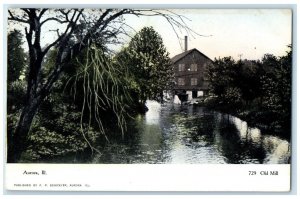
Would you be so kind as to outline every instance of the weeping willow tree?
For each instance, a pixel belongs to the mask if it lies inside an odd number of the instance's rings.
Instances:
[[[129,70],[125,67],[113,62],[106,49],[100,44],[93,44],[70,62],[68,69],[55,85],[51,93],[45,100],[38,112],[29,133],[27,150],[22,155],[20,162],[47,162],[49,161],[60,162],[60,158],[64,161],[80,161],[94,157],[87,155],[90,150],[92,156],[95,151],[97,156],[101,155],[101,148],[112,142],[115,137],[123,137],[127,128],[126,119],[128,122],[132,100],[128,93],[129,83]],[[49,53],[43,75],[46,75],[53,66],[54,57],[57,53],[56,48]]]
[[[97,128],[98,132],[102,134],[109,143],[109,140],[104,123],[117,124],[117,127],[120,129],[123,137],[126,129],[126,117],[130,116],[128,112],[129,105],[131,101],[131,98],[128,92],[129,78],[128,70],[123,66],[117,64],[106,54],[102,47],[99,47],[95,45],[91,45],[91,47],[86,50],[82,60],[76,59],[77,64],[78,64],[76,73],[67,82],[66,87],[70,86],[70,90],[74,99],[77,103],[81,110],[80,127],[82,135],[91,149],[100,152],[91,144],[86,135],[92,129]]]

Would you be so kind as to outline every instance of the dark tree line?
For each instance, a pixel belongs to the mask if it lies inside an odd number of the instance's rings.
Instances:
[[[236,61],[231,57],[227,57],[215,59],[213,64],[208,68],[207,73],[210,84],[211,97],[209,104],[224,112],[237,115],[251,122],[267,129],[273,129],[286,133],[283,136],[289,137],[291,128],[291,81],[292,59],[292,50],[290,45],[289,50],[284,56],[276,57],[270,54],[266,54],[261,60],[254,61],[248,60],[240,60]]]

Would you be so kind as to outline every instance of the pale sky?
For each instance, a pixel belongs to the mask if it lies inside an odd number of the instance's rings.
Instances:
[[[178,9],[173,11],[182,15],[190,19],[191,21],[186,20],[188,26],[201,35],[207,35],[208,37],[198,36],[194,34],[195,38],[189,37],[188,44],[188,49],[196,48],[203,53],[212,59],[219,57],[231,56],[237,60],[241,54],[242,59],[261,59],[264,54],[269,53],[278,56],[284,55],[288,48],[286,46],[292,42],[292,12],[288,9],[194,9]],[[127,23],[138,31],[145,26],[153,26],[156,31],[162,36],[165,45],[171,57],[182,52],[182,49],[174,32],[166,20],[161,17],[146,17],[126,16],[125,18]],[[186,34],[184,31],[180,36],[183,40]]]
[[[177,9],[171,11],[188,18],[185,22],[192,30],[204,36],[199,36],[194,34],[188,38],[188,49],[196,48],[203,53],[212,59],[220,57],[231,56],[235,59],[239,59],[239,55],[243,59],[261,59],[264,54],[269,53],[278,56],[283,56],[288,49],[287,45],[291,44],[292,36],[292,12],[288,9]],[[153,26],[156,31],[160,34],[171,57],[183,52],[183,42],[184,36],[188,34],[184,31],[178,33],[181,39],[182,47],[175,33],[170,24],[162,17],[157,16],[153,17],[138,17],[134,15],[125,15],[125,22],[137,31],[146,26]],[[50,43],[55,38],[57,33],[45,31],[42,40],[42,44]],[[47,29],[58,29],[59,25],[48,23]],[[130,35],[133,36],[136,32],[128,28]],[[121,48],[120,47],[113,47],[115,51]],[[128,43],[131,38],[127,38]],[[24,46],[27,48],[26,43]],[[21,30],[24,31],[23,27]]]

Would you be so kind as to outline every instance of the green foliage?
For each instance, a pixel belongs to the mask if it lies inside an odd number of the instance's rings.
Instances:
[[[9,114],[16,112],[21,108],[24,102],[24,98],[26,93],[26,83],[23,77],[21,76],[25,76],[26,56],[23,48],[22,47],[23,42],[22,41],[22,35],[19,30],[14,30],[8,34],[7,62],[7,99],[7,109]]]
[[[58,51],[55,47],[54,49],[48,51],[47,55],[45,57],[43,64],[42,70],[40,76],[41,74],[41,80],[45,81],[46,77],[49,75],[50,75],[50,71],[54,69],[55,68],[55,64]]]
[[[12,133],[15,131],[16,125],[20,116],[20,111],[16,112],[16,111],[12,113],[8,113],[7,116],[7,127],[8,135],[14,134]]]
[[[8,37],[7,44],[8,42],[7,51],[8,56],[7,59],[8,68],[7,66],[8,74],[8,81],[9,83],[15,81],[19,80],[19,79],[22,74],[24,75],[24,70],[26,63],[26,55],[23,48],[22,47],[23,42],[22,39],[23,36],[20,31],[16,30],[14,30],[8,34]]]
[[[280,125],[290,128],[291,118],[291,80],[292,60],[292,56],[291,45],[287,55],[277,58],[269,55],[264,57],[262,61],[262,65],[267,71],[265,75],[261,77],[262,85],[262,90],[264,94],[263,97],[263,106],[277,114],[280,118]]]
[[[126,74],[120,71],[117,65],[115,65],[100,47],[93,45],[70,63],[71,70],[67,70],[60,80],[56,82],[52,92],[46,99],[40,109],[33,128],[31,129],[29,141],[31,145],[27,154],[27,158],[31,156],[37,159],[49,158],[57,156],[64,156],[69,153],[79,152],[89,148],[93,151],[98,151],[97,143],[103,138],[109,140],[109,135],[107,135],[107,126],[110,121],[110,125],[118,125],[122,132],[125,130],[126,126],[125,118],[127,114],[127,103],[130,99],[126,89],[127,84]],[[45,69],[51,68],[54,62],[52,54],[56,54],[55,50],[49,53]],[[46,69],[43,74],[47,73]]]
[[[215,59],[214,63],[207,69],[208,79],[210,83],[210,91],[213,97],[207,104],[209,104],[224,112],[233,114],[237,114],[245,118],[249,118],[256,121],[256,123],[261,123],[270,127],[278,127],[285,130],[289,130],[291,126],[291,79],[292,53],[290,49],[285,56],[280,57],[276,57],[273,55],[267,54],[259,61],[240,60],[236,62],[230,57]]]
[[[7,91],[8,89],[7,96],[7,110],[8,114],[10,114],[16,112],[20,109],[21,109],[24,103],[26,91],[26,82],[22,80],[16,80],[16,81],[9,83],[8,82],[8,86]]]
[[[78,127],[77,128],[72,125],[76,123],[65,123],[61,124],[57,123],[57,128],[61,127],[61,131],[52,131],[42,125],[39,121],[35,121],[35,123],[32,128],[29,135],[28,140],[30,144],[22,160],[24,162],[32,160],[38,161],[43,160],[50,160],[53,158],[61,156],[65,156],[69,154],[75,154],[79,152],[82,152],[88,148],[88,144],[83,138]],[[98,137],[99,133],[91,129],[86,135],[90,142],[94,144]],[[65,134],[67,129],[69,131],[67,135]]]
[[[76,110],[76,108],[68,101],[64,99],[64,94],[62,93],[53,92],[42,105],[32,125],[28,138],[29,146],[27,150],[24,154],[21,161],[24,162],[29,161],[46,161],[55,158],[70,155],[71,156],[89,149],[88,143],[85,139],[87,139],[91,145],[95,145],[97,142],[100,136],[98,131],[91,127],[85,134],[85,138],[82,135],[80,125],[81,112]],[[83,124],[86,129],[87,124]]]
[[[171,66],[169,55],[163,43],[161,36],[151,27],[145,27],[135,35],[132,39],[127,47],[122,49],[120,53],[116,57],[116,62],[124,66],[128,67],[130,74],[130,87],[132,91],[133,96],[136,96],[137,99],[143,103],[148,99],[159,99],[160,95],[163,91],[171,86],[173,72]]]
[[[236,66],[240,69],[236,71],[235,84],[236,86],[237,84],[241,91],[242,98],[246,103],[248,105],[255,99],[262,94],[260,77],[265,73],[262,69],[261,64],[260,65],[257,61],[253,61],[245,60],[243,61],[238,61],[238,66]]]
[[[231,86],[233,83],[233,74],[232,76],[233,69],[236,63],[235,62],[232,57],[225,57],[221,59],[215,59],[213,64],[209,64],[211,65],[207,68],[208,81],[210,82],[209,87],[210,85],[210,91],[215,95],[220,98],[225,95],[226,91],[226,88]]]
[[[241,101],[242,95],[241,97],[241,92],[240,88],[236,87],[228,87],[225,89],[225,93],[224,98],[226,101],[227,106],[231,106],[229,107],[232,108],[239,104]]]
[[[98,144],[104,142],[101,140],[109,140],[109,136],[108,132],[109,126],[118,126],[123,134],[126,129],[126,119],[131,101],[128,90],[132,86],[125,66],[121,66],[111,60],[101,47],[93,44],[75,59],[73,59],[69,66],[73,70],[67,70],[56,83],[51,92],[41,105],[30,130],[28,140],[29,145],[28,149],[24,154],[21,161],[25,162],[30,160],[41,161],[70,154],[74,154],[89,149],[100,152]],[[48,53],[41,75],[46,77],[54,65],[56,50],[53,50]],[[9,118],[11,126],[13,126],[15,115],[11,115]]]
[[[35,129],[34,133],[31,133],[28,138],[31,144],[32,144],[32,148],[33,148],[37,149],[35,150],[37,154],[46,156],[50,157],[56,155],[63,155],[70,152],[75,152],[79,150],[83,150],[86,146],[86,143],[79,140],[77,135],[76,139],[76,135],[72,135],[64,136],[56,132],[52,132],[48,130],[44,127],[40,127],[37,129]]]
[[[235,111],[239,108],[241,104],[242,92],[238,82],[239,74],[241,67],[241,62],[235,62],[232,57],[225,57],[221,59],[215,59],[214,63],[210,65],[207,69],[208,81],[210,82],[209,87],[210,85],[210,91],[213,95],[217,97],[217,101],[220,109],[225,112]]]
[[[128,79],[126,73],[120,70],[118,66],[108,57],[102,49],[92,44],[92,47],[87,50],[83,61],[78,61],[79,66],[76,75],[69,80],[73,83],[73,92],[74,98],[78,98],[81,103],[81,127],[83,134],[84,132],[82,124],[87,121],[88,125],[88,130],[92,124],[97,125],[99,132],[106,136],[103,124],[104,119],[103,114],[113,117],[109,119],[115,120],[120,129],[124,132],[126,125],[125,117],[127,116],[127,102],[130,101],[130,97],[127,91]]]

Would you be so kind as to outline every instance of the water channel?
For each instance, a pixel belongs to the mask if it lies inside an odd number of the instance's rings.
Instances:
[[[124,139],[107,145],[106,147],[102,149],[102,154],[97,156],[92,161],[92,163],[110,163],[114,164],[123,163],[140,163],[144,164],[151,163],[169,163],[224,164],[284,164],[289,163],[290,157],[290,144],[288,141],[275,136],[262,134],[259,129],[247,127],[247,123],[235,117],[226,115],[197,106],[187,105],[183,106],[171,103],[162,104],[152,101],[148,101],[146,106],[150,109],[146,114],[137,116],[134,122],[129,126]]]

